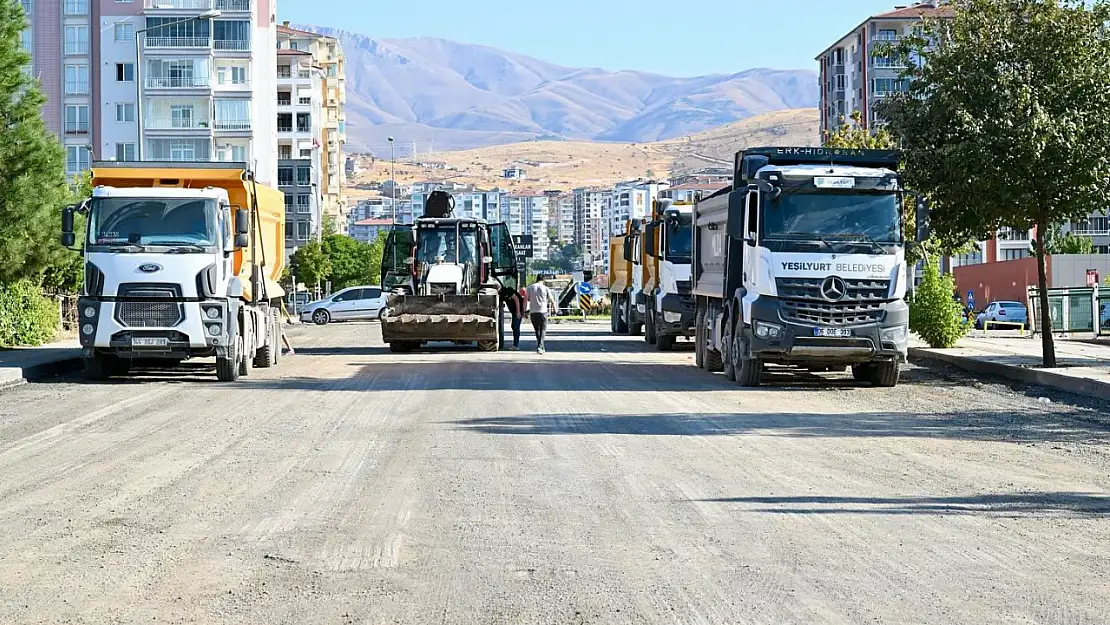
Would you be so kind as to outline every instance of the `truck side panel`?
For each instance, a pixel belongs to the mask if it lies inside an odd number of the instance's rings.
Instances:
[[[726,293],[728,239],[726,229],[729,212],[729,194],[723,194],[700,201],[695,205],[693,222],[694,232],[694,255],[692,271],[693,295],[698,296],[722,299]]]
[[[631,286],[631,263],[624,259],[624,247],[627,235],[619,235],[610,237],[609,250],[609,290],[613,293],[623,293]]]

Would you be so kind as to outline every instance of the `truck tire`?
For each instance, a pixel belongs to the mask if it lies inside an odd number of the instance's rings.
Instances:
[[[725,328],[722,339],[722,345],[721,358],[726,379],[730,381],[737,381],[735,368],[736,360],[733,354],[734,343],[732,335],[732,325],[730,319],[726,319]]]
[[[486,352],[494,352],[498,351],[498,343],[497,339],[492,341],[478,341],[477,343],[479,351]]]
[[[251,352],[255,341],[253,336],[249,337],[252,340],[248,343],[247,336],[245,331],[246,327],[245,323],[241,323],[240,327],[238,347],[239,363],[239,373],[240,377],[244,377],[249,376],[251,365]],[[252,346],[248,348],[248,344]]]
[[[656,335],[656,347],[658,351],[664,352],[671,351],[675,344],[677,338],[673,335]]]
[[[267,323],[262,327],[265,334],[264,344],[260,349],[256,350],[253,362],[254,368],[268,368],[274,365],[274,354],[275,348],[274,341],[275,337],[272,316],[267,314]]]
[[[615,305],[611,305],[611,333],[615,334],[617,333],[618,321],[619,316]]]
[[[746,357],[747,347],[746,342],[741,335],[736,337],[732,351],[735,355],[734,360],[734,368],[736,375],[736,380],[739,385],[743,387],[758,387],[761,382],[763,367],[762,359]]]
[[[392,353],[410,353],[419,345],[416,343],[405,341],[398,341],[389,343],[389,348]]]
[[[869,380],[873,386],[889,388],[896,386],[899,378],[900,370],[899,364],[895,361],[884,361],[886,362],[873,363],[869,368]]]
[[[698,368],[705,369],[705,340],[704,319],[704,311],[699,307],[695,316],[695,363]]]
[[[222,382],[234,382],[240,377],[240,343],[238,337],[233,335],[228,348],[228,354],[224,357],[217,357],[216,362],[216,367],[217,379]]]
[[[709,344],[708,311],[702,310],[702,321],[699,325],[702,330],[702,334],[703,338],[701,343],[703,351],[703,360],[706,370],[710,372],[718,372],[723,371],[724,365],[722,355],[718,350],[711,348]]]
[[[633,317],[635,308],[631,301],[631,297],[625,301],[626,335],[630,336],[639,336],[642,328],[642,323],[633,323]]]
[[[94,352],[91,356],[83,358],[83,369],[85,377],[93,381],[107,381],[114,375],[120,373],[120,368],[117,357]]]
[[[614,319],[614,333],[622,335],[628,334],[628,328],[627,317],[622,318],[622,313],[625,309],[623,299],[622,297],[616,297],[612,303],[612,315]]]
[[[861,364],[859,365],[852,365],[852,371],[853,379],[858,382],[868,382],[870,379],[870,372],[871,364]]]
[[[656,344],[656,335],[654,311],[648,309],[645,316],[644,333],[644,339],[647,344],[652,345]]]

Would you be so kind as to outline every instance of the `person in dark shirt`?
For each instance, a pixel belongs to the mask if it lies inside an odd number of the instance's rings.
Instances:
[[[513,345],[507,349],[515,351],[519,349],[519,343],[524,310],[524,301],[519,292],[513,289],[503,288],[500,293],[502,302],[507,306],[511,316],[511,324],[513,335]]]

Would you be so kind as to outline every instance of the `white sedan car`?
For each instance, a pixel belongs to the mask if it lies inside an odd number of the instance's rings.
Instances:
[[[340,290],[329,297],[306,305],[300,311],[301,322],[312,322],[318,325],[324,325],[333,321],[360,320],[380,320],[385,311],[386,295],[379,286],[357,286]]]

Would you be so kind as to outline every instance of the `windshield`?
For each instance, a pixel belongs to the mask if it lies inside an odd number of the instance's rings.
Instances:
[[[666,259],[673,261],[680,261],[684,260],[688,263],[692,253],[692,221],[691,216],[683,215],[675,219],[668,219],[666,227]]]
[[[459,226],[455,225],[424,229],[420,229],[418,233],[418,245],[416,255],[416,261],[424,263],[435,264],[442,257],[442,262],[463,264],[476,262],[478,256],[477,251],[477,233],[473,226],[464,224]],[[463,245],[459,246],[460,238]]]
[[[94,245],[197,245],[208,246],[215,245],[219,238],[217,234],[216,201],[206,199],[102,198],[92,201],[89,219],[89,244]]]
[[[762,238],[803,239],[808,235],[816,235],[829,239],[851,240],[860,238],[871,239],[880,243],[899,243],[901,239],[901,219],[897,193],[836,193],[824,192],[792,193],[786,192],[770,202],[763,212],[762,227]]]

